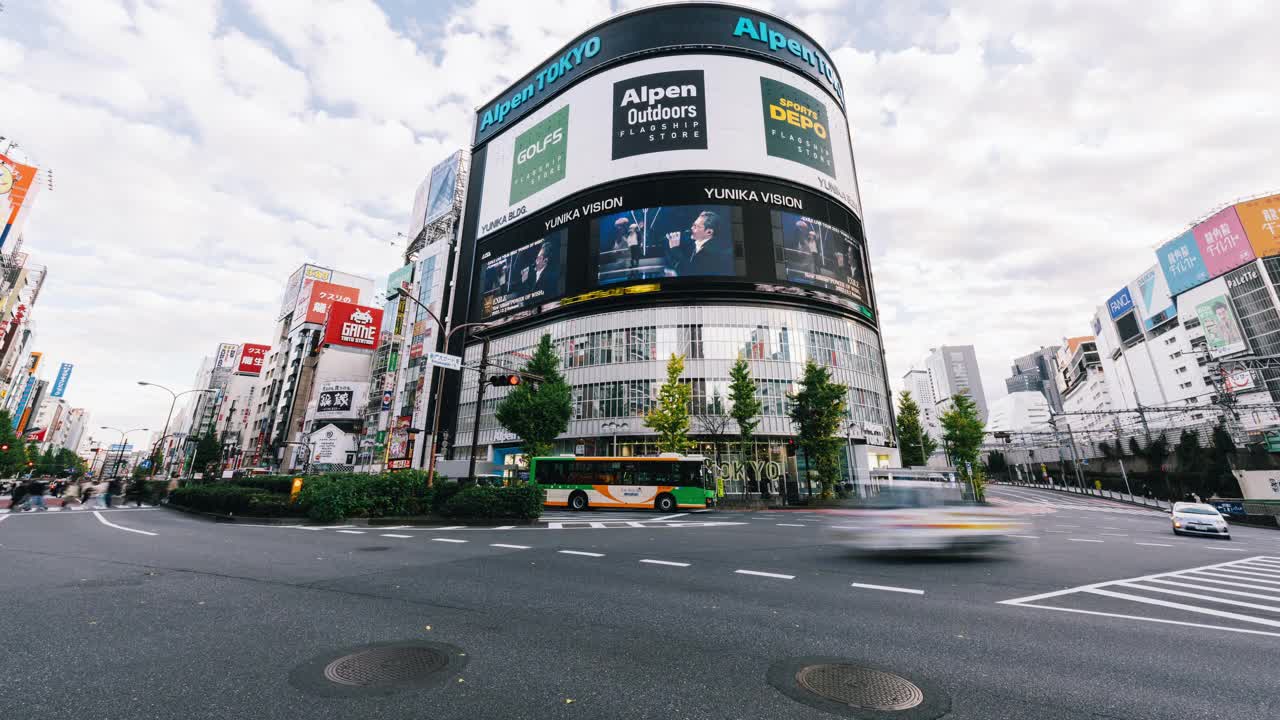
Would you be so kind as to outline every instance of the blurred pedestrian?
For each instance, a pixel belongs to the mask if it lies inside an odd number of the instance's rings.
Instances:
[[[11,486],[11,503],[10,508],[11,512],[18,512],[20,504],[22,503],[27,493],[27,487],[25,483],[21,481],[15,481]]]
[[[47,511],[44,497],[46,490],[46,484],[42,481],[38,479],[32,479],[27,487],[28,494],[22,505],[22,510]]]
[[[112,498],[120,494],[120,481],[118,478],[114,478],[108,482],[104,498],[105,505],[108,509],[112,507]]]

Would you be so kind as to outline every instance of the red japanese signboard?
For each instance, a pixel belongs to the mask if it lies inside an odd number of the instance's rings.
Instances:
[[[305,297],[299,295],[299,306],[295,313],[294,326],[304,323],[324,324],[330,305],[335,302],[357,303],[359,299],[359,290],[355,288],[317,280],[312,280],[304,284]]]
[[[259,344],[246,343],[241,346],[237,373],[257,376],[261,372],[265,357],[271,346]]]
[[[357,305],[345,302],[332,302],[330,306],[325,329],[324,344],[373,350],[377,347],[378,331],[382,321],[383,309]]]

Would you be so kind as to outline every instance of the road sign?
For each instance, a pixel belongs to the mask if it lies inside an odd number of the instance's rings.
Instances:
[[[428,361],[432,365],[451,370],[460,370],[462,361],[462,357],[440,352],[431,352],[428,357]]]

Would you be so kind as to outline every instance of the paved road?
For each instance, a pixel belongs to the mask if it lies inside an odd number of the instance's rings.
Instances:
[[[1280,647],[1280,532],[1236,527],[1233,541],[1173,537],[1165,515],[1104,501],[1002,486],[992,490],[992,501],[1025,518],[1015,554],[991,561],[894,561],[857,558],[825,542],[821,525],[840,521],[824,512],[589,515],[512,528],[296,527],[214,524],[162,509],[0,515],[0,676],[5,718],[80,718],[374,717],[387,718],[821,718],[833,716],[792,700],[766,682],[769,665],[786,658],[827,656],[888,669],[919,681],[953,718],[1260,718],[1280,716],[1280,677],[1273,664]],[[444,686],[371,697],[329,697],[289,674],[315,658],[360,644],[404,640],[447,642],[465,653],[466,666]]]

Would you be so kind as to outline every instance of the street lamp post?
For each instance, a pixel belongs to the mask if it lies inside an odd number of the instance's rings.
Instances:
[[[166,391],[171,394],[172,398],[171,403],[162,432],[161,441],[167,436],[172,414],[176,406],[176,399],[182,395],[193,393],[201,393],[216,392],[216,390],[210,388],[194,389],[185,391],[178,393],[165,386],[158,384],[139,380],[137,385],[156,387]],[[155,464],[153,463],[149,479],[154,480],[155,470]],[[168,454],[166,451],[164,464],[167,466]],[[152,453],[153,455],[155,450],[153,447]]]
[[[298,445],[303,446],[305,453],[302,474],[306,475],[309,469],[311,450],[311,443],[307,442],[306,443],[298,441],[285,441],[280,444],[285,446],[294,445]]]
[[[149,428],[137,428],[126,430],[108,426],[100,426],[100,429],[113,431],[121,434],[120,448],[118,453],[117,460],[113,468],[112,477],[117,479],[119,475],[119,467],[122,462],[124,449],[126,445],[126,439],[128,434],[133,432],[140,431],[146,432]]]
[[[609,421],[602,424],[602,429],[612,429],[612,455],[616,457],[617,455],[617,433],[618,429],[627,428],[628,424],[624,422]]]

